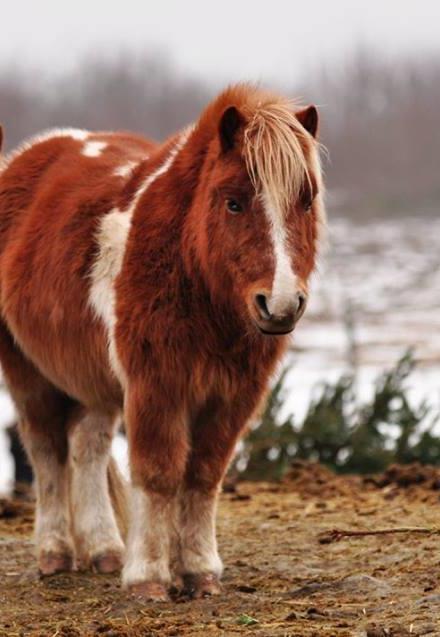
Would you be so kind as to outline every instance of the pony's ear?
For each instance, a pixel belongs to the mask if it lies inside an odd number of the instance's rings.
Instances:
[[[305,129],[315,138],[317,137],[319,118],[317,109],[313,104],[295,113],[297,118]]]
[[[236,140],[237,132],[245,120],[239,111],[235,106],[229,106],[223,113],[220,120],[219,129],[220,140],[222,149],[225,152],[230,151],[234,146]]]

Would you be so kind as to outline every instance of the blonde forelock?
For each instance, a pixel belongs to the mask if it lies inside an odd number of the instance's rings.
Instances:
[[[255,108],[244,131],[243,154],[246,164],[248,173],[258,195],[268,197],[280,214],[284,215],[293,201],[299,198],[305,180],[310,180],[303,145],[308,135],[301,125],[294,112],[294,105],[286,100],[269,102]]]

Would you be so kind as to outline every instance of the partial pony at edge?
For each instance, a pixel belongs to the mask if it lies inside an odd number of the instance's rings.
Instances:
[[[3,150],[4,134],[4,130],[1,124],[0,125],[0,174],[4,171],[7,165],[7,153],[4,153]]]

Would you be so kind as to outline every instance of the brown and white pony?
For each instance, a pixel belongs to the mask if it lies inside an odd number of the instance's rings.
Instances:
[[[287,100],[245,84],[228,88],[207,106],[197,123],[159,144],[125,133],[94,133],[75,129],[55,130],[31,140],[4,158],[0,166],[0,359],[6,380],[21,420],[21,435],[35,471],[37,494],[36,539],[40,572],[47,575],[83,564],[105,573],[123,567],[123,585],[146,599],[166,600],[173,577],[183,578],[195,597],[219,592],[222,567],[216,545],[215,516],[217,493],[237,441],[264,396],[271,377],[289,341],[288,336],[304,311],[309,279],[314,267],[323,215],[315,106],[296,111]],[[126,550],[110,495],[118,489],[115,469],[110,460],[111,440],[122,414],[128,437],[131,476],[129,525]]]

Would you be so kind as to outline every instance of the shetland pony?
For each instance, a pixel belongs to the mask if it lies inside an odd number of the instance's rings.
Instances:
[[[37,505],[35,529],[39,570],[43,576],[87,565],[102,573],[121,569],[124,586],[146,600],[166,600],[174,577],[197,597],[219,593],[222,565],[217,549],[215,523],[217,493],[237,441],[264,396],[271,376],[288,344],[288,336],[305,310],[309,277],[314,269],[323,215],[321,179],[316,138],[318,118],[315,106],[296,111],[288,100],[245,84],[229,88],[209,104],[196,123],[159,144],[131,134],[68,129],[51,131],[27,142],[2,160],[0,170],[0,357],[4,376],[19,415],[21,436],[36,475]],[[124,493],[110,454],[111,439],[122,416],[127,430],[131,475],[129,525],[125,546],[111,494],[123,519]]]

